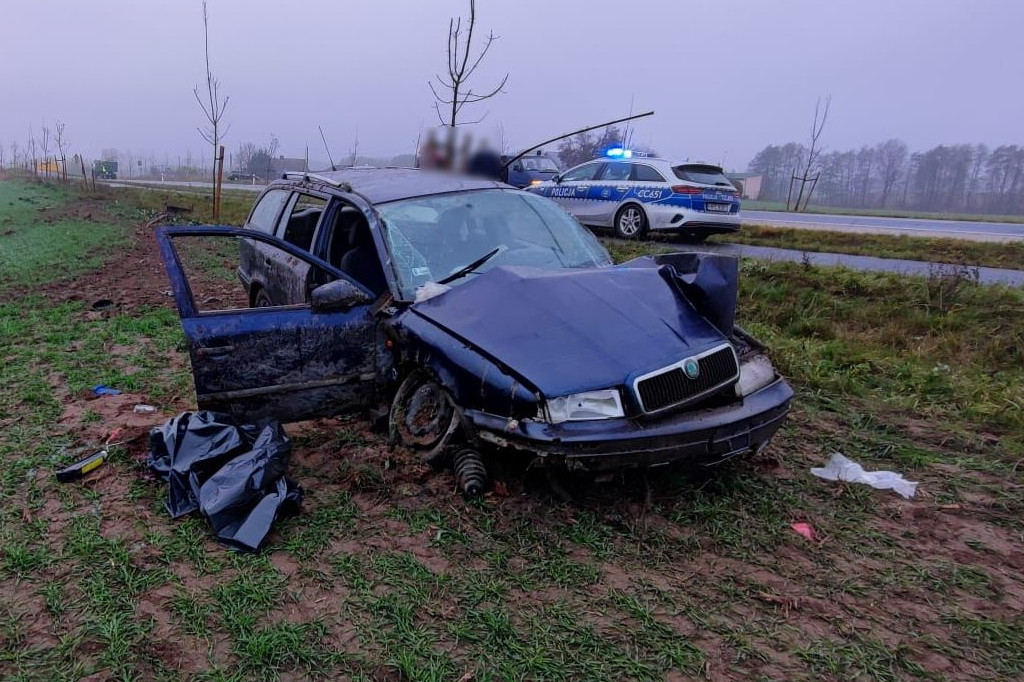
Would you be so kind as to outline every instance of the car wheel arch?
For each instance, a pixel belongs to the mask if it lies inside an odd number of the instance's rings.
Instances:
[[[615,211],[612,218],[611,227],[620,238],[633,239],[640,239],[644,237],[649,229],[650,225],[650,220],[644,207],[636,201],[632,200],[627,200],[620,205]],[[634,208],[639,211],[640,221],[640,225],[638,229],[634,234],[627,236],[620,232],[619,223],[620,219],[628,208]]]

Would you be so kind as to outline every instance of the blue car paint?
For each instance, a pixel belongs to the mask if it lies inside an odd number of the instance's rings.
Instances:
[[[779,379],[735,403],[700,409],[673,412],[654,419],[644,420],[625,418],[596,421],[581,421],[550,424],[539,421],[521,421],[513,432],[508,429],[504,418],[474,410],[466,410],[465,418],[488,442],[501,447],[544,453],[552,462],[590,471],[614,470],[631,467],[653,467],[684,459],[705,464],[712,464],[759,448],[772,437],[787,415],[794,392],[784,379]]]
[[[416,312],[414,306],[394,318],[392,326],[401,344],[401,362],[406,368],[425,367],[451,391],[453,399],[462,409],[480,411],[487,414],[504,415],[502,419],[522,419],[537,416],[540,392],[498,360],[490,357],[471,345],[453,338],[449,332]]]
[[[252,230],[212,227],[195,228],[158,228],[156,237],[165,262],[191,358],[199,408],[226,412],[247,419],[272,416],[284,421],[328,414],[333,406],[354,403],[370,389],[362,378],[374,374],[375,360],[373,349],[374,320],[369,303],[343,311],[317,312],[306,306],[200,312],[171,241],[174,237],[195,236],[225,237],[232,236],[266,242],[320,267],[337,278],[346,279],[345,275],[325,262],[285,242]]]
[[[628,200],[643,204],[674,206],[684,209],[706,212],[706,203],[722,203],[730,205],[730,214],[739,213],[741,203],[736,196],[708,188],[695,195],[675,193],[669,187],[628,185],[618,181],[591,181],[582,181],[574,185],[558,185],[528,188],[528,191],[550,198],[575,199],[613,203],[618,203]]]
[[[550,180],[560,172],[556,169],[548,170],[529,170],[524,168],[521,170],[516,170],[517,164],[512,164],[508,169],[506,183],[518,188],[525,188],[530,186],[536,181],[542,182]],[[554,160],[547,156],[542,157],[550,161],[554,164]],[[523,157],[525,158],[532,158],[534,157]]]
[[[220,395],[225,411],[274,415],[285,421],[378,404],[393,393],[405,370],[425,366],[442,381],[463,413],[469,439],[513,446],[590,468],[649,465],[683,457],[718,458],[754,448],[771,436],[788,410],[792,392],[782,379],[748,397],[711,408],[682,410],[658,417],[640,417],[632,404],[626,418],[552,425],[535,419],[542,399],[598,387],[623,386],[638,356],[648,369],[730,338],[735,305],[736,261],[701,253],[639,259],[613,268],[558,272],[499,267],[474,277],[430,300],[413,304],[379,301],[346,311],[316,312],[307,307],[199,313],[169,238],[186,235],[235,236],[266,241],[340,279],[346,276],[316,256],[269,236],[245,230],[206,228],[158,228],[157,236],[190,348],[201,407],[205,396]],[[234,348],[216,360],[217,346]]]
[[[656,268],[616,268],[550,271],[521,267],[498,267],[479,275],[443,295],[416,305],[412,311],[435,322],[455,337],[498,359],[549,398],[622,385],[633,373],[643,374],[725,342],[725,337],[670,286]]]

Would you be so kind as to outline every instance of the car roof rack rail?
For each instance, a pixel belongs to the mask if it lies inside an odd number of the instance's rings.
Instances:
[[[321,174],[296,171],[287,171],[283,173],[282,178],[286,179],[290,178],[299,177],[305,180],[314,180],[336,187],[346,189],[351,189],[349,183],[326,176]]]

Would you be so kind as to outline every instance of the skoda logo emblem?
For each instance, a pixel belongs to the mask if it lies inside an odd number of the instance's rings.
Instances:
[[[683,370],[686,376],[691,379],[697,379],[700,374],[700,367],[698,361],[693,358],[689,358],[683,361]]]

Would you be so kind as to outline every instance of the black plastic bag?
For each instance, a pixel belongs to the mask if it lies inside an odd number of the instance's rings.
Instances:
[[[302,489],[284,476],[291,451],[291,444],[279,423],[272,421],[259,425],[236,425],[228,415],[207,411],[186,412],[151,430],[149,468],[168,483],[167,509],[174,519],[198,509],[210,521],[218,538],[243,550],[258,550],[278,515],[298,511]]]

